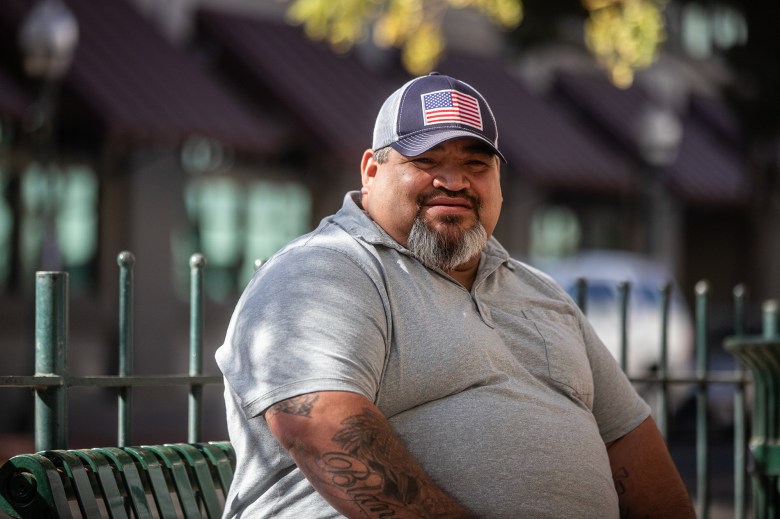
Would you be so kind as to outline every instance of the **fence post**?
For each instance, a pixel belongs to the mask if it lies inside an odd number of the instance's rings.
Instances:
[[[118,373],[120,377],[126,377],[132,375],[133,369],[133,269],[135,258],[133,254],[127,251],[123,251],[117,256],[117,261],[120,268],[119,287],[119,366]],[[119,389],[118,406],[118,447],[125,447],[131,444],[132,419],[132,387],[124,386]]]
[[[67,379],[68,297],[68,274],[64,272],[36,272],[35,332],[35,366],[36,376],[50,376],[59,378],[59,384],[53,386],[39,387],[35,389],[35,425],[34,442],[36,451],[67,448]]]
[[[696,357],[696,378],[698,382],[696,396],[696,424],[697,480],[697,511],[700,519],[705,519],[709,518],[710,486],[709,461],[709,428],[707,395],[708,387],[707,380],[708,358],[707,344],[708,316],[708,299],[710,288],[709,282],[704,280],[698,282],[695,287],[696,299],[696,331],[695,349]]]
[[[744,519],[746,515],[747,503],[746,497],[747,491],[747,480],[746,476],[747,468],[746,448],[747,440],[746,413],[746,375],[743,363],[738,362],[738,371],[740,378],[736,385],[734,398],[734,499],[735,519]],[[744,335],[745,321],[745,310],[746,288],[744,284],[739,284],[733,289],[734,305],[734,337],[740,337]]]
[[[189,376],[201,375],[203,370],[202,366],[203,336],[204,271],[206,264],[206,258],[201,254],[192,254],[190,261],[191,273],[190,298],[191,302],[190,311],[190,349]],[[199,384],[192,384],[190,388],[188,404],[188,442],[193,443],[200,441],[202,397],[203,386]]]
[[[618,285],[619,309],[620,356],[620,365],[623,372],[628,374],[629,358],[628,343],[629,341],[628,332],[629,299],[630,295],[631,285],[629,281],[621,281]]]
[[[778,336],[778,314],[776,301],[766,301],[763,306],[763,332],[761,336],[737,336],[726,339],[725,347],[739,359],[741,363],[749,368],[754,375],[755,393],[753,413],[753,426],[750,444],[750,451],[752,455],[753,506],[755,519],[768,519],[776,517],[780,503],[780,491],[777,486],[780,473],[780,433],[778,419],[778,405],[780,401],[780,336]]]
[[[664,438],[668,439],[669,409],[668,399],[669,389],[669,369],[668,362],[669,340],[669,318],[672,289],[672,283],[668,281],[661,286],[660,291],[661,300],[660,305],[660,310],[661,320],[659,333],[660,335],[660,351],[657,376],[659,381],[658,390],[658,407],[657,412],[658,426]]]

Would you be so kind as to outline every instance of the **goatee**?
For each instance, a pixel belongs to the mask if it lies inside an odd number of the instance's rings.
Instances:
[[[481,253],[489,240],[486,231],[478,218],[474,225],[462,231],[454,232],[449,229],[442,231],[435,230],[425,222],[418,212],[408,238],[408,248],[424,265],[446,271],[451,271],[464,264]],[[459,218],[454,218],[441,222],[447,227],[458,223]]]

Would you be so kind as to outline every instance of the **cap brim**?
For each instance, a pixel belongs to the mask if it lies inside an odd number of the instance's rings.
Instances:
[[[502,162],[507,163],[506,159],[500,151],[495,147],[493,143],[479,134],[460,129],[444,129],[437,131],[430,131],[406,136],[389,145],[404,156],[417,156],[446,141],[456,138],[467,137],[477,139],[485,143],[499,157]]]

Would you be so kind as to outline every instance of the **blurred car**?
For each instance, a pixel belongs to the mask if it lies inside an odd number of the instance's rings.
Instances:
[[[672,285],[667,325],[667,369],[669,374],[688,374],[692,372],[694,359],[694,325],[691,312],[681,292],[664,266],[648,258],[627,252],[596,250],[581,253],[565,259],[534,263],[537,267],[551,276],[576,300],[578,279],[586,279],[585,313],[598,335],[615,358],[621,360],[621,329],[620,282],[629,282],[627,322],[627,373],[631,376],[639,376],[654,372],[660,367],[662,338],[662,287],[671,281]],[[670,404],[672,410],[679,407],[691,390],[682,384],[670,384]],[[652,405],[655,398],[655,391],[649,386],[638,384],[643,395]]]

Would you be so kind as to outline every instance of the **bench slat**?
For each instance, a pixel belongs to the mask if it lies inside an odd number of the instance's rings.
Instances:
[[[194,472],[198,483],[198,490],[204,505],[207,517],[211,519],[218,519],[221,515],[222,506],[220,504],[214,479],[212,475],[210,462],[204,455],[199,447],[188,444],[169,444],[168,446],[181,455]]]
[[[0,511],[14,518],[29,518],[54,517],[72,519],[78,505],[81,517],[89,519],[102,517],[106,512],[112,519],[180,518],[197,519],[204,517],[217,519],[221,516],[224,501],[231,484],[235,467],[235,454],[229,442],[183,443],[138,447],[115,447],[69,450],[53,450],[15,456],[0,467]]]
[[[131,456],[123,450],[117,447],[110,447],[108,448],[97,448],[96,451],[101,453],[111,460],[113,464],[120,473],[123,481],[125,490],[130,500],[135,516],[140,518],[153,517],[147,499],[143,481]]]
[[[172,448],[165,446],[146,446],[147,449],[157,455],[166,467],[171,471],[176,489],[176,495],[182,508],[182,512],[187,519],[199,519],[201,515],[197,500],[197,497],[192,486],[184,463],[181,457]]]
[[[99,519],[101,516],[95,493],[87,471],[80,459],[67,451],[61,450],[52,450],[43,452],[43,456],[47,457],[57,467],[63,469],[69,480],[73,483],[71,487],[74,493],[83,517],[90,519],[94,518]]]
[[[101,496],[111,519],[128,519],[123,496],[119,489],[115,475],[114,469],[105,456],[96,450],[90,449],[70,451],[88,464],[93,473],[97,475],[97,479],[101,490]]]
[[[126,447],[124,450],[137,459],[148,476],[153,497],[158,509],[159,516],[164,519],[176,519],[178,515],[170,493],[169,487],[164,475],[160,461],[152,452],[144,448],[138,448]]]
[[[216,468],[220,482],[221,487],[225,496],[227,496],[227,493],[232,483],[232,479],[234,470],[234,463],[221,447],[212,443],[207,444],[202,444],[201,447],[206,456]]]

